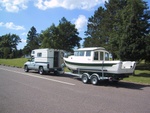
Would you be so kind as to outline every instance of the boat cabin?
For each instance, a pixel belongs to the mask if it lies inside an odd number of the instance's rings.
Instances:
[[[104,49],[106,48],[100,47],[95,47],[91,48],[82,48],[75,51],[74,54],[75,57],[80,57],[84,58],[82,57],[88,58],[92,58],[93,61],[109,61],[110,57],[109,56],[109,52]]]

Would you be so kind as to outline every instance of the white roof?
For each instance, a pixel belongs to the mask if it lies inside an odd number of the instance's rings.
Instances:
[[[49,50],[60,51],[63,51],[59,49],[47,48],[41,48],[39,49],[35,49],[31,51],[44,51],[47,50],[45,51]]]
[[[105,48],[101,47],[86,47],[88,48],[84,47],[86,48],[81,48],[74,51],[79,51],[77,50],[82,51],[85,50],[83,51],[88,50],[105,50]]]

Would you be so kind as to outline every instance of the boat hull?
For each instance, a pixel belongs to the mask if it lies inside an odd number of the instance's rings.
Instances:
[[[95,62],[81,62],[83,61],[77,62],[76,60],[76,62],[67,58],[64,58],[64,62],[66,66],[67,67],[71,70],[76,71],[83,70],[89,72],[87,71],[97,72],[101,72],[111,74],[124,74],[128,75],[133,73],[135,68],[136,64],[135,62],[127,61],[124,62],[120,61],[105,61],[101,62],[103,61]]]

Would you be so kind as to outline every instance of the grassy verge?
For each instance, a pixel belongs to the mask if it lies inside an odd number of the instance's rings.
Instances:
[[[150,84],[150,70],[146,69],[147,70],[137,69],[135,71],[135,75],[133,75],[128,78],[123,79],[123,81],[133,82],[145,84]],[[19,58],[15,59],[0,59],[0,63],[1,65],[5,65],[19,67],[23,67],[24,63],[29,59],[23,58]],[[69,71],[66,67],[65,70],[65,71]]]
[[[24,63],[29,59],[23,58],[18,58],[14,59],[0,59],[0,64],[3,65],[12,66],[19,67],[23,67]]]
[[[135,75],[129,76],[129,78],[122,79],[124,80],[122,81],[127,81],[132,82],[146,84],[150,84],[150,70],[135,70]]]

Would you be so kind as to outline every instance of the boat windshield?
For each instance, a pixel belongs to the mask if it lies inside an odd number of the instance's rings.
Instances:
[[[83,56],[90,57],[91,55],[91,51],[89,50],[87,51],[76,51],[74,52],[74,56]]]
[[[100,51],[95,51],[94,54],[94,60],[98,60],[101,61],[106,60],[104,61],[109,61],[109,53],[108,52]]]
[[[87,57],[91,56],[91,51],[86,51],[86,55]]]
[[[85,51],[75,51],[74,54],[74,56],[84,56]]]

